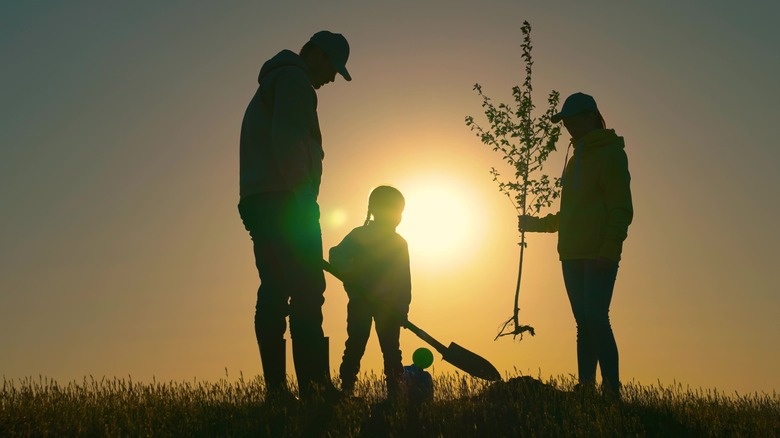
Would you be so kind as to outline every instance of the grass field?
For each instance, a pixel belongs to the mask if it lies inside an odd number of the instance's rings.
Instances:
[[[556,377],[546,382],[528,377],[517,376],[493,384],[456,374],[435,377],[435,400],[429,404],[384,403],[383,379],[373,375],[364,375],[356,390],[356,397],[332,406],[321,404],[304,404],[294,400],[266,402],[262,379],[207,382],[162,382],[140,383],[127,379],[86,378],[82,381],[62,384],[43,378],[14,381],[4,380],[0,397],[0,437],[29,436],[322,436],[342,437],[363,436],[443,437],[590,436],[744,436],[757,437],[780,436],[780,398],[779,394],[726,395],[713,390],[690,389],[679,384],[665,387],[625,384],[622,401],[611,400],[596,393],[573,392],[573,379]]]

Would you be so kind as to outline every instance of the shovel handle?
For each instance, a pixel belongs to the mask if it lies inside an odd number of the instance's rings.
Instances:
[[[458,368],[476,377],[492,381],[496,381],[501,380],[501,375],[492,364],[480,356],[452,342],[448,348],[441,343],[407,319],[400,325],[409,330],[422,340],[432,346],[442,355],[442,359],[448,362]],[[335,278],[344,281],[328,262],[323,260],[322,263],[323,270],[330,272]]]
[[[444,355],[448,348],[421,329],[406,319],[401,325],[403,327],[409,330],[421,339],[436,349],[440,354]],[[324,271],[328,272],[339,280],[343,281],[339,273],[335,271],[330,263],[322,259],[322,267]]]
[[[409,330],[421,339],[436,349],[443,357],[448,348],[428,334],[426,332],[407,320],[401,326]]]

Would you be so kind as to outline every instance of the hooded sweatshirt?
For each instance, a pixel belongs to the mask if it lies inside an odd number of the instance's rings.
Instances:
[[[624,140],[611,129],[600,129],[590,132],[574,144],[574,152],[567,164],[563,175],[560,211],[529,223],[528,231],[559,232],[558,251],[561,260],[607,258],[620,261],[623,242],[627,236],[627,229],[632,220],[633,212],[627,156],[624,150]]]
[[[317,114],[317,97],[306,65],[300,56],[289,50],[284,50],[263,64],[258,77],[259,86],[247,108],[242,122],[240,144],[240,199],[266,192],[283,191],[308,193],[316,199],[321,181],[323,153],[321,135]]]

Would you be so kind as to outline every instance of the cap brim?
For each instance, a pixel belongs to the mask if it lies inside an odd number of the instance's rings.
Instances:
[[[351,76],[344,65],[335,65],[336,69],[342,76],[346,81],[350,81],[352,80]]]
[[[552,116],[551,117],[550,119],[552,123],[557,123],[561,121],[564,117],[565,115],[561,112],[562,113],[558,113]]]

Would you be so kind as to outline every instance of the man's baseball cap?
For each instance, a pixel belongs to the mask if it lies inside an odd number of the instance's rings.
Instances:
[[[351,81],[351,77],[345,65],[349,56],[349,45],[345,37],[341,34],[331,32],[324,30],[316,33],[311,37],[310,42],[316,45],[326,53],[330,59],[334,67],[347,81]]]
[[[600,112],[593,97],[584,93],[578,92],[569,96],[565,101],[560,112],[552,116],[551,121],[556,124],[564,118],[576,115],[583,112]]]

